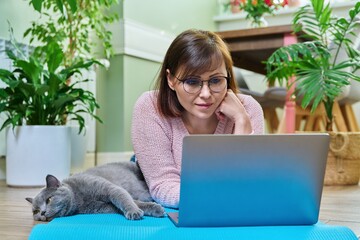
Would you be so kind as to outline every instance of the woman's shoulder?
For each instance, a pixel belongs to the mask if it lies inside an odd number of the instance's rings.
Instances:
[[[258,112],[256,111],[262,112],[262,110],[261,106],[257,100],[255,100],[252,96],[244,94],[238,93],[237,95],[240,100],[243,104],[245,108],[248,112]]]
[[[183,131],[181,118],[177,117],[165,117],[160,114],[157,104],[158,91],[150,91],[142,93],[136,102],[133,110],[133,114],[132,123],[133,129],[144,129],[144,128],[148,129],[151,134],[154,134],[154,131],[160,131],[165,132],[166,136],[171,136],[173,131]],[[158,127],[161,126],[161,131]]]
[[[237,95],[240,100],[245,104],[253,103],[254,104],[259,104],[252,96],[240,93],[237,94]]]
[[[154,90],[150,90],[152,91],[147,91],[142,93],[137,100],[137,102],[143,103],[156,102],[157,95],[158,91]]]
[[[243,94],[238,94],[238,96],[241,102],[242,102],[245,109],[249,115],[252,123],[253,131],[256,134],[264,134],[264,123],[263,110],[261,106],[252,96]]]
[[[158,92],[154,90],[152,91],[147,91],[141,94],[137,100],[135,104],[135,108],[138,108],[146,110],[155,109],[156,109],[157,93]]]
[[[156,90],[152,90],[154,91],[149,91],[142,93],[136,102],[133,111],[133,116],[136,118],[149,118],[149,117],[154,120],[156,119],[156,121],[163,124],[171,122],[174,118],[168,118],[164,117],[160,114],[159,109],[157,103],[158,91]]]

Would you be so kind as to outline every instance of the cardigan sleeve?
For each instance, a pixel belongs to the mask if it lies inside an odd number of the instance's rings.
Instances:
[[[252,129],[253,130],[251,134],[264,134],[264,119],[263,110],[261,106],[252,96],[241,94],[237,95],[242,102],[243,102],[245,110],[246,110],[250,118]]]
[[[172,133],[170,123],[159,114],[156,107],[156,97],[154,92],[146,92],[136,102],[133,113],[132,124],[132,141],[136,157],[149,189],[151,195],[154,200],[165,207],[177,208],[179,202],[180,180],[180,171],[177,167],[172,152]]]

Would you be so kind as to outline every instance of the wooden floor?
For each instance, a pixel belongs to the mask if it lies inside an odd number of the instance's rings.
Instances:
[[[25,201],[24,197],[32,197],[38,193],[40,189],[33,188],[29,189],[15,188],[11,188],[7,187],[4,181],[0,181],[0,240],[15,239],[27,239],[32,227],[39,222],[33,222],[30,204]],[[347,226],[353,230],[360,240],[360,186],[349,186],[347,187],[325,187],[324,189],[320,214],[320,220],[328,224]]]

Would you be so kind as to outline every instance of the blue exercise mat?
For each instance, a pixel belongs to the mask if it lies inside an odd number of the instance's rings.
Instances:
[[[59,240],[64,239],[68,240],[91,239],[104,239],[108,240],[117,239],[132,240],[136,239],[147,240],[163,240],[161,239],[182,240],[186,239],[197,240],[203,239],[210,240],[234,240],[240,240],[244,239],[249,240],[316,240],[357,240],[356,236],[349,228],[341,226],[333,226],[320,223],[309,226],[273,226],[251,227],[232,227],[210,228],[177,228],[168,217],[160,218],[146,217],[142,220],[132,221],[126,220],[122,215],[114,214],[90,214],[88,215],[79,215],[54,219],[51,223],[37,225],[32,229],[29,240],[37,240],[54,239]]]

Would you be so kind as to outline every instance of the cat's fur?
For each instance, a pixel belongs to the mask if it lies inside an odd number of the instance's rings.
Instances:
[[[60,182],[56,177],[49,175],[46,178],[46,187],[34,198],[26,198],[26,200],[32,203],[33,215],[34,220],[41,221],[51,221],[53,218],[85,213],[121,213],[128,219],[133,220],[140,219],[145,215],[157,217],[163,217],[165,212],[162,206],[153,202],[142,174],[136,163],[130,162],[122,162],[120,163],[112,163],[92,168],[82,173],[76,174]]]

